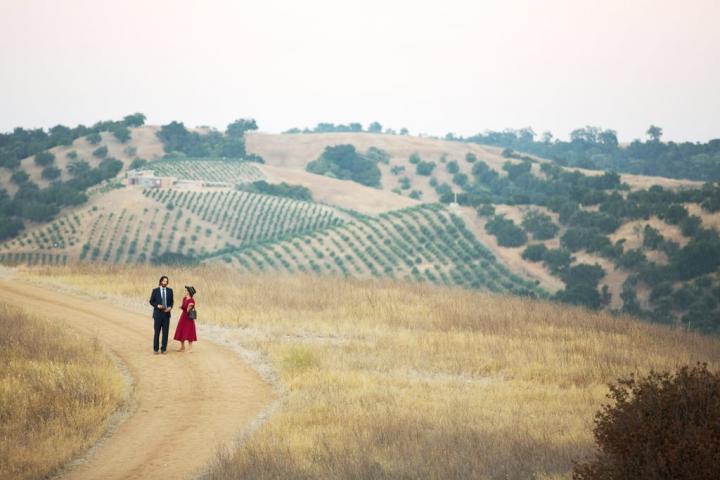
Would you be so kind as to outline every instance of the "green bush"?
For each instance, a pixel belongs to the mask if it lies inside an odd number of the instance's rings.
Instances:
[[[557,249],[548,249],[543,256],[543,261],[550,269],[552,273],[557,274],[562,272],[569,267],[573,260],[571,252],[564,248]]]
[[[645,225],[643,233],[643,247],[651,249],[656,249],[660,246],[664,239],[664,237],[660,234],[658,230],[654,228],[649,225]]]
[[[477,211],[478,215],[486,217],[490,217],[494,215],[495,215],[495,207],[491,204],[483,204],[477,208]]]
[[[131,170],[135,169],[139,169],[141,168],[148,163],[147,160],[139,158],[135,158],[130,164],[128,168]]]
[[[540,261],[544,258],[544,256],[548,249],[544,244],[533,244],[526,247],[522,254],[522,258],[526,260],[535,262]]]
[[[44,167],[52,164],[55,160],[55,155],[47,151],[43,151],[36,154],[34,160],[35,164],[39,166],[43,166]]]
[[[376,162],[358,153],[353,145],[336,145],[326,147],[323,153],[318,159],[311,162],[306,166],[306,170],[313,173],[329,176],[334,176],[335,178],[351,180],[361,184],[373,187],[380,187],[380,183],[381,173]]]
[[[298,185],[291,185],[284,182],[277,184],[271,184],[265,181],[261,180],[251,184],[237,185],[237,190],[276,196],[290,198],[305,201],[313,201],[312,192],[306,187]]]
[[[556,235],[559,230],[559,227],[553,223],[551,217],[536,210],[531,210],[526,213],[523,219],[522,225],[525,230],[532,234],[534,239],[539,240],[544,240],[552,238]]]
[[[496,237],[499,245],[507,247],[519,247],[526,243],[527,239],[526,233],[511,220],[501,215],[495,217],[486,223],[485,230]]]
[[[43,179],[50,180],[54,180],[60,177],[61,173],[61,170],[51,165],[52,166],[48,166],[43,169],[41,175]]]
[[[12,173],[10,180],[14,183],[18,185],[20,185],[28,181],[30,177],[29,176],[25,171],[21,170],[18,170]]]
[[[370,147],[366,153],[366,157],[373,161],[377,163],[389,164],[390,158],[389,154],[385,151],[381,149],[374,147]]]
[[[89,134],[86,138],[88,142],[92,145],[96,145],[99,144],[102,140],[102,138],[100,134],[96,132]]]
[[[112,129],[112,133],[121,143],[125,143],[130,140],[131,135],[130,131],[126,126],[122,125],[118,125]]]
[[[623,253],[615,262],[617,267],[627,270],[634,270],[638,268],[644,264],[647,260],[645,254],[639,249],[634,249]]]
[[[453,183],[461,187],[467,185],[468,181],[468,177],[466,174],[462,173],[456,173],[453,177]]]
[[[101,146],[92,152],[93,156],[97,157],[102,159],[107,157],[108,151],[108,150],[107,146]]]
[[[603,405],[595,417],[594,434],[598,448],[595,458],[589,462],[576,465],[573,474],[574,480],[627,480],[650,479],[694,480],[720,478],[720,463],[717,456],[720,448],[720,372],[710,372],[705,364],[698,364],[694,367],[681,366],[674,372],[651,372],[646,376],[637,377],[633,374],[610,385],[608,397],[612,403]]]
[[[416,164],[416,172],[418,175],[429,176],[431,175],[436,165],[434,162],[426,162],[422,161]]]

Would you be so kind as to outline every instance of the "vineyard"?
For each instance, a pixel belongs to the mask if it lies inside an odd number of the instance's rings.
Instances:
[[[167,253],[178,254],[199,259],[230,248],[307,234],[316,230],[339,225],[350,215],[323,205],[261,194],[223,190],[203,192],[166,189],[150,189],[141,192],[137,190],[109,192],[103,205],[90,207],[56,220],[48,225],[0,245],[0,262],[7,264],[64,264],[71,260],[120,264],[146,262]]]
[[[494,292],[541,293],[534,282],[523,279],[507,270],[488,249],[478,242],[459,217],[436,203],[389,212],[376,217],[358,216],[352,221],[320,230],[295,238],[236,249],[218,256],[212,260],[226,262],[243,271],[254,272],[308,272],[340,275],[347,277],[383,277],[473,288],[484,288]]]
[[[287,235],[299,235],[342,223],[339,213],[333,208],[313,203],[254,193],[230,191],[203,192],[151,189],[144,192],[146,196],[172,209],[176,208],[215,226],[218,230],[225,233],[237,244],[272,240]]]
[[[212,183],[219,183],[233,185],[254,182],[266,178],[253,163],[247,162],[204,159],[183,159],[181,160],[163,160],[151,162],[140,169],[147,170],[152,170],[156,176],[165,177],[172,177],[185,180],[197,180]]]
[[[81,241],[82,231],[82,217],[89,214],[86,212],[81,212],[73,215],[54,220],[43,228],[25,233],[1,245],[0,246],[0,253],[12,249],[20,247],[37,250],[63,250],[69,247],[72,247]]]

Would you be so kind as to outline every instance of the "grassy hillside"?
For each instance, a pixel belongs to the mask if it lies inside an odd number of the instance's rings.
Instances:
[[[198,188],[193,194],[178,190],[139,197],[137,192],[92,187],[87,207],[67,206],[51,224],[26,222],[27,231],[0,246],[0,262],[58,264],[81,261],[122,263],[147,262],[167,254],[228,262],[241,270],[311,271],[347,275],[421,279],[432,283],[487,287],[493,268],[480,275],[484,268],[451,259],[443,267],[442,254],[415,267],[374,238],[365,244],[348,244],[331,221],[302,220],[304,226],[296,227],[293,218],[300,209],[299,204],[269,200],[245,203],[228,191],[233,185],[262,180],[306,187],[317,203],[306,215],[327,215],[342,221],[366,221],[383,224],[385,214],[424,205],[459,203],[452,211],[468,229],[475,242],[480,242],[505,269],[524,282],[539,282],[540,287],[566,301],[627,311],[663,322],[690,324],[705,322],[704,330],[720,328],[720,306],[713,296],[720,283],[715,266],[690,273],[678,273],[682,264],[703,256],[713,258],[719,244],[716,233],[720,218],[718,188],[689,181],[634,175],[613,176],[602,172],[562,167],[538,157],[503,152],[498,148],[455,141],[372,133],[332,133],[275,135],[247,132],[243,141],[248,153],[259,156],[265,164],[215,158],[184,158],[185,153],[173,153],[179,158],[150,161],[142,166],[160,175],[214,183],[228,188]],[[58,167],[67,166],[70,148],[82,159],[103,145],[123,162],[120,174],[141,154],[153,159],[164,151],[157,127],[143,126],[130,129],[131,137],[124,145],[110,132],[100,134],[92,146],[86,136],[75,140],[72,147],[54,147]],[[320,157],[328,146],[351,144],[360,156],[373,157],[380,175],[380,188],[307,172],[306,166]],[[173,147],[191,152],[203,134],[215,143],[223,135],[205,130],[189,133],[181,129]],[[540,217],[555,230],[549,237],[533,233],[527,217]],[[388,238],[396,249],[418,249],[421,236],[412,239]],[[33,160],[26,158],[20,165],[44,186]],[[497,277],[489,288],[517,291]],[[195,202],[207,202],[208,210],[198,211]],[[171,198],[186,198],[177,207]],[[326,237],[339,244],[322,245]],[[362,255],[346,253],[359,248]],[[506,283],[521,284],[507,276]],[[581,287],[574,283],[584,274]],[[697,283],[686,289],[688,279]],[[358,266],[348,263],[348,254]]]
[[[299,275],[239,275],[231,269],[205,266],[191,269],[166,269],[173,285],[193,284],[197,289],[201,342],[211,335],[227,344],[241,346],[255,362],[277,374],[285,394],[277,410],[238,450],[221,456],[212,472],[213,478],[258,478],[270,475],[283,478],[528,478],[569,479],[573,463],[593,454],[592,417],[606,399],[608,383],[628,374],[673,369],[676,365],[707,361],[712,369],[720,368],[720,340],[713,338],[549,302],[413,283],[372,280],[362,281]],[[157,283],[157,267],[97,267],[34,269],[25,274],[79,288],[87,294],[112,294],[143,309],[148,289]]]

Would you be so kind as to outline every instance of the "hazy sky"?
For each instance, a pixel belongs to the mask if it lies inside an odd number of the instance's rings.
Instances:
[[[408,127],[412,133],[467,135],[489,129],[533,127],[538,134],[547,129],[564,139],[576,127],[591,125],[617,129],[621,142],[643,137],[650,123],[664,127],[665,139],[699,141],[720,137],[720,0],[442,0],[363,0],[245,1],[219,0],[0,0],[0,132],[16,127],[49,127],[60,123],[72,126],[143,111],[153,125],[181,119],[187,126],[210,125],[222,128],[237,117],[254,117],[263,131],[274,132],[326,122],[343,123],[380,121],[385,127]]]

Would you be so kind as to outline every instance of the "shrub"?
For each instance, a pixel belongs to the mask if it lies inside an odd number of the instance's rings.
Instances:
[[[78,155],[76,151],[74,149],[66,154],[67,155],[65,156],[71,160],[76,160],[78,157]]]
[[[522,258],[526,260],[536,262],[542,260],[544,256],[547,251],[547,247],[543,244],[533,244],[526,247],[522,254]]]
[[[390,158],[389,154],[385,151],[376,147],[370,147],[366,153],[366,157],[378,163],[389,164]]]
[[[661,244],[664,239],[664,237],[660,234],[658,230],[654,228],[649,225],[645,225],[643,236],[643,246],[650,249],[657,249]]]
[[[364,185],[374,187],[380,187],[381,173],[376,162],[358,153],[353,145],[345,145],[327,146],[322,155],[317,159],[307,164],[306,170],[310,172],[327,176],[334,176],[335,178],[351,180]]]
[[[108,150],[107,146],[101,146],[93,151],[92,153],[94,157],[100,158],[104,158],[108,155]]]
[[[418,153],[414,153],[410,155],[409,160],[411,164],[417,164],[421,162],[421,158]]]
[[[148,163],[147,160],[139,158],[135,158],[130,164],[128,168],[131,170],[136,169],[138,169],[142,167]]]
[[[677,204],[670,204],[661,216],[666,223],[677,225],[685,218],[688,216],[688,210],[684,206]]]
[[[594,435],[599,448],[595,460],[574,467],[573,478],[577,480],[671,479],[682,480],[720,478],[720,463],[716,460],[720,447],[720,389],[720,372],[710,372],[705,364],[697,364],[694,368],[682,366],[673,373],[651,371],[647,376],[637,378],[633,375],[610,385],[608,397],[614,404],[604,404],[595,417]]]
[[[41,166],[46,166],[50,165],[54,162],[55,158],[54,154],[47,151],[36,153],[34,161],[36,165]]]
[[[431,175],[436,165],[434,162],[424,162],[422,161],[416,164],[416,172],[418,175],[429,176]]]
[[[119,125],[112,129],[113,135],[122,143],[126,143],[130,139],[131,135],[130,131],[127,127],[122,125]]]
[[[289,198],[305,201],[313,201],[312,193],[311,190],[306,187],[299,185],[293,185],[283,182],[279,184],[271,184],[263,180],[259,180],[250,184],[238,185],[236,188],[237,190]]]
[[[124,153],[130,157],[133,157],[137,155],[137,147],[133,146],[127,146],[123,151],[125,152]]]
[[[552,238],[557,234],[559,227],[551,221],[551,217],[536,210],[531,210],[524,216],[522,224],[526,231],[530,232],[535,240],[543,240]]]
[[[12,174],[11,179],[12,182],[18,185],[20,185],[28,181],[29,180],[29,176],[25,171],[21,170],[17,170]]]
[[[549,267],[552,273],[557,274],[563,272],[572,263],[573,259],[571,252],[564,248],[560,248],[558,249],[550,249],[544,254],[543,259],[544,263]]]
[[[478,160],[476,155],[473,153],[470,152],[466,154],[465,159],[468,163],[473,163],[477,161]]]
[[[96,145],[100,143],[102,139],[99,133],[95,132],[86,136],[88,142],[92,145]]]
[[[60,169],[51,165],[52,166],[48,166],[43,169],[41,174],[42,178],[46,179],[47,180],[52,180],[56,179],[60,177],[61,173]]]
[[[456,173],[453,177],[453,179],[452,179],[454,183],[461,187],[465,186],[468,182],[468,177],[466,174],[462,173]]]
[[[457,162],[453,160],[447,163],[446,166],[447,171],[452,174],[455,174],[459,172],[459,166]]]
[[[511,220],[502,216],[496,216],[485,224],[485,230],[496,237],[499,245],[507,247],[516,247],[521,246],[527,242],[527,234]]]
[[[489,204],[482,204],[477,210],[478,215],[488,217],[495,215],[495,208],[493,205]]]

